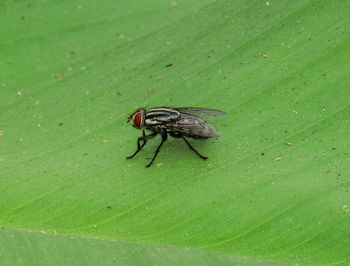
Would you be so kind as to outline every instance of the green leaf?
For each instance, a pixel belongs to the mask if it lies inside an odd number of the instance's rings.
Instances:
[[[208,264],[212,265],[219,264],[226,264],[269,265],[268,263],[258,260],[245,257],[180,247],[181,248],[164,245],[140,244],[136,243],[124,242],[108,239],[85,238],[61,234],[58,235],[46,234],[45,230],[40,233],[5,229],[0,231],[0,239],[2,260],[2,265],[28,264],[51,265],[111,265],[151,265],[149,264],[165,265],[169,263],[179,265],[184,264],[199,265]]]
[[[272,262],[295,264],[347,264],[350,258],[349,125],[350,40],[348,36],[349,7],[346,1],[211,1],[131,1],[124,2],[98,1],[42,1],[28,3],[24,1],[3,1],[0,10],[0,100],[0,242],[0,260],[8,264],[23,261],[27,264],[115,264],[221,264],[225,263],[268,264]],[[160,141],[159,137],[152,139],[134,159],[124,159],[135,151],[137,138],[141,133],[126,123],[126,119],[137,107],[186,106],[214,108],[227,112],[228,118],[207,121],[223,134],[220,138],[203,141],[189,140],[199,152],[209,157],[207,161],[200,160],[180,139],[169,139],[162,148],[153,166],[145,168]]]

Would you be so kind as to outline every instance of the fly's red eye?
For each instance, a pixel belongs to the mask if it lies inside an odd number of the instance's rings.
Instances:
[[[134,125],[135,127],[140,128],[142,118],[142,114],[140,112],[136,114],[135,115],[133,119],[134,123]]]

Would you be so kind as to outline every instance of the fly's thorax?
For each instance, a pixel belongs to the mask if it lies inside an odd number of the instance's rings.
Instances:
[[[133,126],[138,129],[140,129],[144,128],[145,124],[145,109],[143,108],[138,108],[134,113],[130,115],[127,122],[130,122],[128,121],[133,120]]]
[[[167,132],[167,130],[166,126],[162,125],[146,125],[145,123],[145,129],[149,130],[150,131],[155,132],[159,134],[161,134],[165,132]]]
[[[148,111],[145,115],[145,125],[151,127],[153,126],[164,125],[169,122],[175,120],[179,118],[181,114],[177,111],[171,108],[159,107],[161,108],[153,108]]]

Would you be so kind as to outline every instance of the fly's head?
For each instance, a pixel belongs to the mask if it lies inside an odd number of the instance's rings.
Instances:
[[[138,129],[140,129],[144,128],[145,114],[145,109],[143,108],[138,108],[134,113],[129,116],[127,121],[129,124],[130,120],[133,120],[133,126]]]

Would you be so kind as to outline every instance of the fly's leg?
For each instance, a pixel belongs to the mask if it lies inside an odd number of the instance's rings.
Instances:
[[[164,132],[160,134],[162,134],[162,140],[157,149],[150,163],[146,165],[146,167],[150,167],[153,163],[156,157],[159,152],[160,149],[164,143],[167,139],[167,134],[168,133]]]
[[[186,140],[184,136],[182,136],[182,138],[191,150],[195,152],[199,157],[205,160],[209,159],[207,158],[209,157],[202,156],[190,143]]]
[[[130,156],[126,157],[126,159],[130,159],[134,157],[146,144],[147,142],[147,140],[154,138],[157,134],[158,133],[154,132],[151,134],[147,136],[146,137],[145,132],[143,129],[143,136],[138,138],[137,143],[137,149],[135,153]],[[143,142],[143,143],[141,146],[140,143],[142,140]]]
[[[207,158],[209,157],[203,156],[186,140],[184,136],[178,133],[173,132],[169,132],[170,135],[175,138],[182,138],[191,150],[195,152],[199,157],[205,160],[209,159]]]

